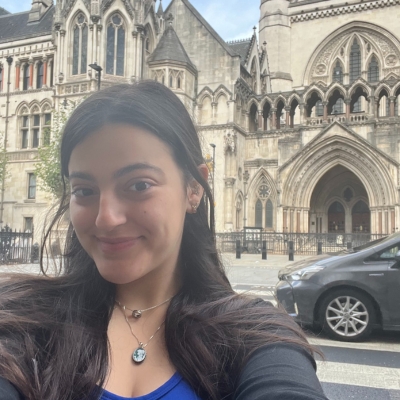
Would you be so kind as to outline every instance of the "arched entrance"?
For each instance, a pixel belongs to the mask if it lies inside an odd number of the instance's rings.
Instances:
[[[315,187],[311,198],[310,211],[310,224],[309,231],[320,233],[335,233],[370,232],[370,214],[368,194],[362,182],[352,171],[341,165],[336,165],[323,175],[319,180]]]

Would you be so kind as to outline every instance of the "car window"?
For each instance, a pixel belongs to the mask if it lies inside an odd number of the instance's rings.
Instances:
[[[396,254],[399,250],[399,245],[396,245],[388,249],[386,249],[382,252],[379,254],[379,258],[382,259],[394,259],[394,258]]]
[[[396,254],[400,249],[400,243],[397,243],[397,244],[380,251],[372,255],[365,260],[366,262],[375,261],[382,261],[393,260]]]

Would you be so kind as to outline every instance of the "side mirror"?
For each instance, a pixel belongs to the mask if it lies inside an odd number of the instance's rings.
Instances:
[[[400,251],[398,251],[395,256],[394,259],[398,262],[400,262]]]

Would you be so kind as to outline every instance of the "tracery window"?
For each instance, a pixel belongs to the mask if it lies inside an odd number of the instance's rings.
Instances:
[[[377,60],[375,56],[374,55],[371,59],[371,60],[368,67],[368,81],[372,83],[373,82],[378,82],[379,80],[379,66]]]
[[[334,68],[333,73],[332,80],[341,83],[343,83],[343,69],[341,64],[338,60]]]
[[[23,108],[20,114],[19,122],[20,130],[20,143],[21,149],[36,148],[42,145],[48,145],[50,141],[51,121],[51,109],[49,105],[45,104],[41,111],[37,105],[35,105],[30,112],[27,107]]]
[[[37,71],[36,88],[38,89],[42,88],[43,84],[44,67],[43,62],[39,61],[37,65]]]
[[[24,149],[28,148],[29,132],[29,116],[25,115],[21,117],[21,148]]]
[[[125,51],[125,30],[122,18],[118,14],[114,14],[110,19],[108,23],[107,34],[107,45],[106,68],[106,73],[108,74],[122,76],[124,75]]]
[[[357,41],[357,39],[354,39],[354,41],[351,47],[350,56],[350,68],[349,72],[350,78],[350,83],[352,83],[358,78],[361,76],[361,52],[360,47]]]
[[[74,75],[83,74],[87,72],[87,57],[88,35],[88,26],[86,18],[83,14],[79,14],[76,19],[73,31],[73,59],[72,74]]]
[[[267,182],[265,178],[264,179],[256,191],[257,199],[255,206],[255,226],[269,229],[273,228],[274,224],[274,220],[273,215],[274,210],[273,203],[270,197],[271,195],[271,188]]]
[[[28,90],[30,81],[30,65],[27,63],[26,63],[23,68],[23,90]]]
[[[36,114],[34,116],[33,114],[32,125],[32,148],[37,148],[39,147],[39,143],[40,125],[40,115]]]

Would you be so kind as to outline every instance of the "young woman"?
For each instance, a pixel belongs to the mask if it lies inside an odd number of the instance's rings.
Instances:
[[[216,249],[214,227],[214,208],[198,136],[189,115],[180,100],[163,85],[150,81],[132,85],[117,85],[94,94],[76,109],[65,127],[61,149],[62,174],[65,180],[64,191],[59,208],[46,236],[45,244],[50,241],[51,232],[69,211],[71,223],[66,242],[65,265],[58,276],[14,276],[2,280],[0,291],[0,368],[2,399],[57,400],[86,400],[159,399],[172,400],[225,399],[246,400],[269,399],[326,399],[316,376],[312,349],[300,328],[282,311],[267,303],[235,294],[228,281]]]

